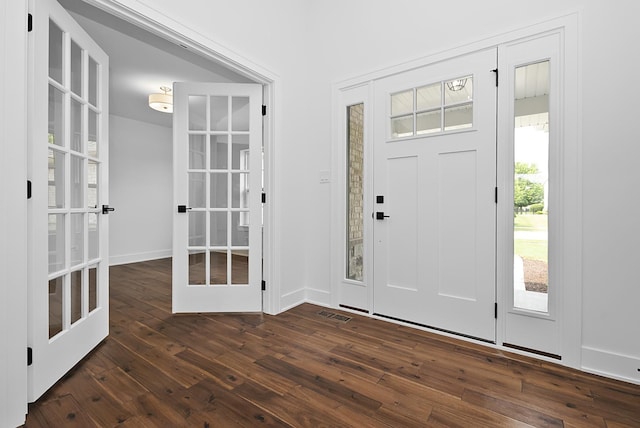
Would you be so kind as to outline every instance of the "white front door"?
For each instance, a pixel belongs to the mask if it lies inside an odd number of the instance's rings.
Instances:
[[[29,158],[28,173],[32,188],[32,196],[28,203],[29,247],[28,300],[28,340],[33,362],[28,369],[28,399],[33,402],[108,335],[108,216],[103,214],[103,207],[108,208],[108,57],[55,0],[36,0],[33,6],[33,36],[30,40]]]
[[[172,307],[173,312],[254,312],[262,310],[261,270],[262,259],[261,248],[262,108],[262,86],[257,84],[174,83],[174,221]]]
[[[496,175],[496,76],[496,50],[492,49],[467,55],[383,79],[375,83],[374,180],[374,314],[494,342],[495,338],[495,250],[496,206],[495,197]]]

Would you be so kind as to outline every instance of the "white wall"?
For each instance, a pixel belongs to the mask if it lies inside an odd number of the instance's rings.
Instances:
[[[172,242],[172,200],[173,196],[172,141],[172,128],[150,124],[110,114],[110,165],[109,169],[110,183],[109,205],[117,210],[109,215],[110,224],[109,243],[110,264],[120,264],[171,256]]]

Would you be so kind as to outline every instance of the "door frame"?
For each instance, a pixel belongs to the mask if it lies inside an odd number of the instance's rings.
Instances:
[[[275,183],[280,181],[276,166],[276,129],[281,129],[278,119],[280,107],[277,100],[282,98],[281,93],[280,76],[228,48],[209,39],[152,8],[138,2],[107,0],[82,0],[87,3],[175,44],[182,46],[243,76],[263,85],[263,104],[267,106],[266,113],[263,119],[264,181],[264,191],[266,195],[266,202],[263,206],[264,217],[263,228],[263,279],[267,285],[263,295],[263,313],[275,314],[281,311],[279,280],[281,276],[280,271],[280,245],[278,235],[274,232],[284,227],[277,212],[280,196],[277,192]]]
[[[11,65],[3,69],[0,91],[3,95],[1,111],[6,111],[5,122],[0,121],[3,138],[3,159],[13,159],[8,168],[0,168],[0,177],[4,183],[18,183],[7,189],[6,198],[1,201],[11,206],[13,210],[3,210],[1,227],[12,247],[11,258],[0,260],[0,278],[8,280],[0,282],[0,308],[5,316],[13,322],[0,324],[0,338],[5,339],[2,349],[6,356],[0,362],[0,399],[0,413],[2,419],[15,426],[24,423],[27,407],[27,370],[26,361],[27,327],[27,288],[14,285],[26,284],[27,272],[27,202],[25,196],[27,173],[26,141],[28,129],[26,103],[28,86],[26,77],[28,73],[27,58],[28,52],[26,26],[30,0],[17,0],[3,3],[0,10],[0,22],[8,39],[0,38],[3,48],[0,55],[0,64]],[[263,143],[265,154],[265,191],[268,197],[264,209],[264,265],[263,276],[268,285],[263,295],[263,313],[275,314],[281,311],[279,280],[281,276],[279,251],[280,239],[274,231],[283,227],[277,210],[280,196],[276,190],[280,178],[276,166],[277,160],[275,142],[281,128],[279,120],[281,108],[279,101],[282,97],[280,76],[226,47],[218,44],[154,10],[136,2],[129,7],[113,0],[84,0],[89,4],[175,43],[180,44],[263,85],[263,103],[268,106],[263,123]],[[6,141],[21,142],[7,146]]]
[[[17,426],[23,424],[27,410],[27,367],[26,363],[27,331],[26,309],[27,305],[27,201],[26,197],[27,163],[27,46],[28,34],[26,30],[27,4],[25,0],[4,2],[0,6],[0,53],[0,143],[3,154],[0,158],[0,182],[6,183],[1,196],[0,223],[1,235],[6,238],[0,245],[0,343],[2,343],[0,363],[0,421],[8,426]]]
[[[580,20],[579,11],[570,14],[487,38],[477,42],[444,50],[434,54],[342,81],[333,84],[332,165],[336,178],[332,184],[332,207],[331,242],[335,250],[331,260],[332,295],[331,306],[349,311],[354,307],[372,314],[373,272],[373,258],[365,251],[365,281],[360,288],[365,288],[359,294],[361,298],[346,305],[340,300],[345,288],[344,270],[346,229],[345,217],[345,186],[346,162],[344,125],[345,119],[345,108],[355,97],[370,104],[365,106],[365,128],[370,130],[376,106],[372,104],[375,82],[386,77],[470,53],[552,33],[560,33],[563,43],[562,49],[564,74],[573,78],[564,79],[561,105],[563,121],[561,138],[563,146],[560,167],[567,172],[563,178],[563,225],[562,236],[557,238],[559,258],[563,264],[563,270],[559,276],[563,282],[562,296],[558,300],[562,314],[560,333],[562,345],[562,359],[559,363],[574,368],[581,368],[582,307],[571,303],[582,301],[582,186],[581,182],[582,160],[580,145],[581,113],[581,80],[579,72]],[[504,284],[511,284],[511,280],[496,266],[498,312],[496,345],[489,346],[558,363],[555,359],[501,346],[504,338],[504,326],[508,295]],[[498,148],[504,145],[499,139],[507,137],[499,130],[505,128],[504,123],[509,120],[499,102],[498,107]],[[373,164],[371,159],[373,139],[370,132],[365,138],[365,168]],[[365,192],[371,202],[373,185],[372,174],[365,172]],[[365,222],[372,222],[369,213],[374,212],[374,205],[370,202],[365,208]],[[504,259],[505,245],[498,239],[497,260]],[[365,223],[365,242],[372,242],[371,228]],[[456,335],[437,333],[472,341]],[[504,184],[499,180],[497,186],[504,189]],[[506,239],[503,232],[498,234],[498,238]]]

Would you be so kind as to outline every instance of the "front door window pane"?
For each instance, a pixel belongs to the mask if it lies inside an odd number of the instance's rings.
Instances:
[[[548,279],[548,215],[551,208],[548,203],[549,175],[549,60],[516,68],[515,75],[514,167],[514,307],[539,312],[548,312],[548,291],[550,285]]]

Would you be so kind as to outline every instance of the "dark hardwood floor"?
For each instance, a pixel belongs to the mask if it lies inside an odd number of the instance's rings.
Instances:
[[[111,267],[111,334],[106,340],[29,409],[26,427],[100,426],[159,427],[236,427],[276,426],[295,427],[524,427],[640,427],[640,386],[589,375],[547,363],[373,319],[305,304],[277,316],[253,314],[214,315],[208,314],[173,316],[170,311],[170,259]]]

